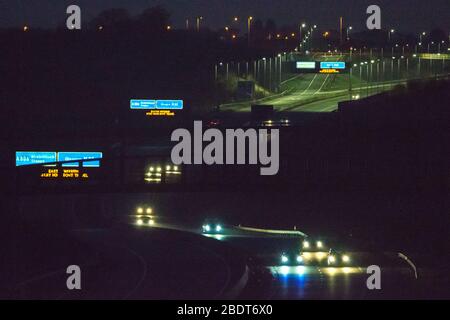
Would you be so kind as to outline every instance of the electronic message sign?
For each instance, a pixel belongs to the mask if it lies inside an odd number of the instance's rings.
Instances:
[[[99,159],[103,156],[101,152],[59,152],[58,155],[58,162],[63,162],[70,161],[74,160],[78,161],[82,160]],[[100,161],[98,160],[94,160],[96,161],[83,161],[82,164],[83,167],[100,167]],[[61,167],[78,167],[79,163],[77,162],[73,162],[75,163],[63,163]]]

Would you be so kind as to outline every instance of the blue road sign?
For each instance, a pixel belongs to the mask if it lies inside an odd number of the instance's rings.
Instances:
[[[65,161],[78,160],[101,159],[102,157],[102,152],[59,152],[58,155],[58,161],[61,162]],[[100,167],[100,162],[101,161],[98,160],[94,161],[84,161],[83,163],[83,167]],[[78,162],[73,162],[75,163],[65,163],[61,165],[64,167],[78,167]]]
[[[168,110],[179,110],[183,109],[183,104],[184,106],[183,100],[138,100],[132,99],[134,100],[130,100],[130,109],[147,110],[157,109]]]
[[[151,109],[156,109],[157,101],[155,100],[130,100],[130,108],[133,109],[140,109],[144,110]]]
[[[52,163],[57,161],[57,153],[55,152],[45,152],[25,151],[17,151],[16,154],[16,166],[21,166],[41,164]]]
[[[346,63],[344,62],[321,62],[320,64],[320,68],[323,69],[345,69],[346,67]]]
[[[172,110],[178,110],[183,109],[183,100],[158,100],[157,103],[157,108],[167,110],[167,109]]]

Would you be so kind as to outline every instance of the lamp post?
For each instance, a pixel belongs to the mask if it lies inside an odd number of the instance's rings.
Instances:
[[[395,29],[391,29],[390,31],[389,29],[388,36],[389,41],[391,41],[392,35],[395,31]]]
[[[301,23],[299,27],[299,42],[301,45],[303,36],[302,32],[302,29],[306,27],[306,24],[305,23]]]
[[[196,22],[197,32],[201,31],[200,30],[200,24],[203,19],[203,17],[201,16],[196,18]]]
[[[346,28],[346,37],[348,42],[350,40],[349,35],[349,30],[350,32],[353,28],[354,27],[350,26]]]
[[[247,20],[248,32],[248,44],[250,47],[250,43],[251,29],[251,23],[253,19],[252,15],[251,17],[250,15]]]

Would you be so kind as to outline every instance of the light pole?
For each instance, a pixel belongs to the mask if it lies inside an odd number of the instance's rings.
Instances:
[[[248,32],[248,46],[250,46],[250,43],[251,39],[250,41],[251,27],[251,23],[253,19],[252,15],[251,17],[250,15],[247,20]]]
[[[423,33],[419,34],[419,42],[422,42],[422,37],[426,35],[426,32],[421,32]]]
[[[348,42],[350,40],[349,35],[349,30],[350,32],[353,28],[354,27],[350,26],[346,28],[346,37]]]
[[[390,31],[389,29],[388,36],[389,41],[391,41],[392,35],[395,31],[395,29],[391,29]]]
[[[299,44],[300,42],[299,50],[300,50],[302,42],[303,35],[302,30],[302,29],[306,27],[306,24],[305,23],[301,23],[299,27]]]
[[[203,19],[203,17],[201,16],[196,18],[196,22],[197,32],[201,31],[200,30],[200,24]]]

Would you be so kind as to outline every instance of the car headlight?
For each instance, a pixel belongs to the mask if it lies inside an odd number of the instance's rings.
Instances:
[[[316,245],[318,249],[319,248],[323,248],[323,242],[321,241],[317,241]]]
[[[304,241],[303,244],[303,248],[309,248],[310,246],[309,242],[308,241]]]
[[[208,225],[204,225],[203,228],[204,231],[209,232],[211,229],[212,228]]]
[[[342,256],[342,260],[345,264],[346,263],[350,262],[350,257],[348,255],[344,255]]]
[[[336,260],[335,256],[331,255],[328,257],[328,263],[332,264],[336,262]]]
[[[152,212],[152,207],[151,209],[150,207],[146,209],[146,213],[149,214],[153,213]]]
[[[143,220],[141,219],[139,219],[135,222],[139,225],[142,225],[143,224]]]
[[[219,232],[222,230],[222,227],[219,225],[216,226],[216,231]]]
[[[299,263],[303,262],[303,258],[300,254],[299,257],[298,255],[296,259],[297,261]]]
[[[137,207],[137,212],[138,214],[142,214],[144,210],[142,209],[144,208],[139,207],[138,209]]]
[[[154,226],[154,221],[155,220],[151,219],[148,221],[148,225],[152,226],[153,224]]]
[[[282,263],[286,263],[290,260],[289,259],[286,255],[282,255],[281,259]]]

